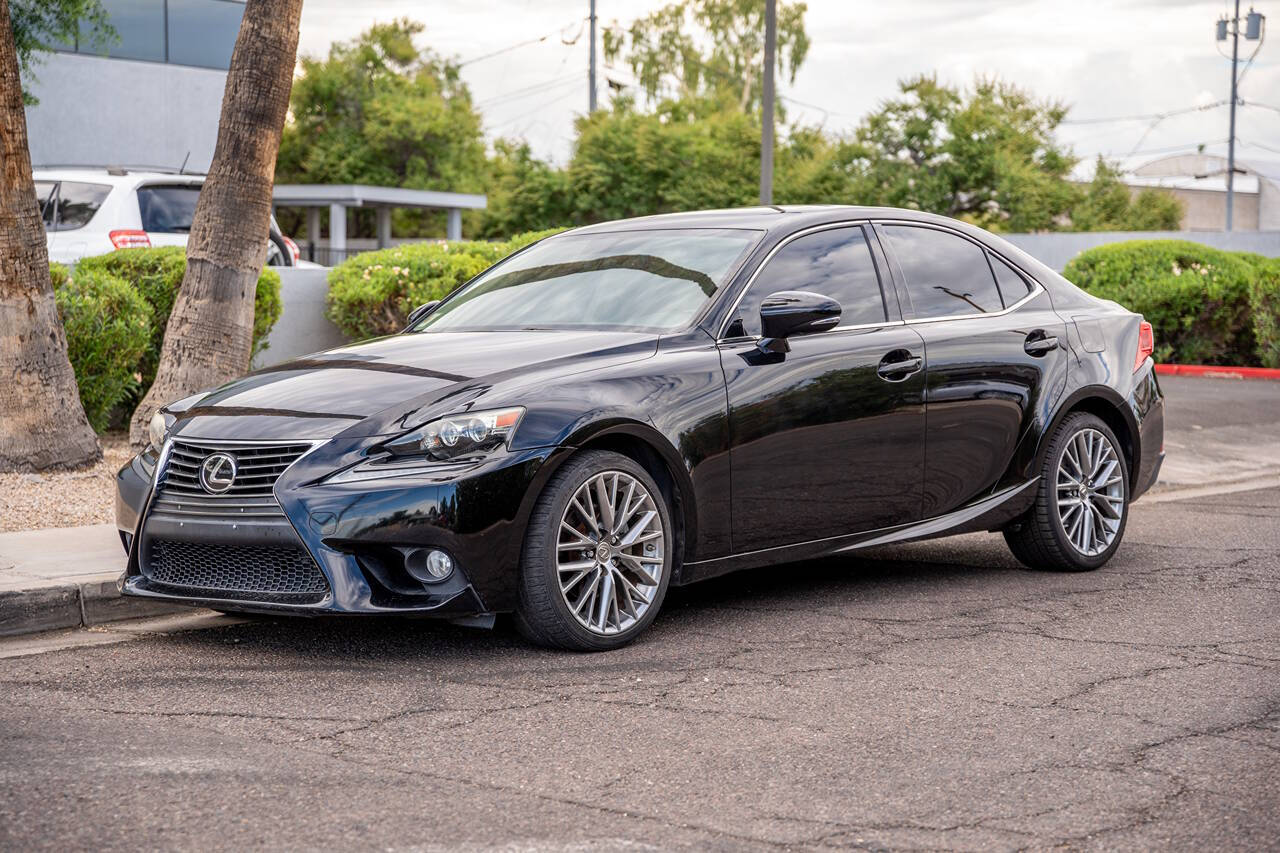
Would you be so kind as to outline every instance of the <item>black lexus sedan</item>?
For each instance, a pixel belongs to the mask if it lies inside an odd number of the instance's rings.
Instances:
[[[762,208],[667,215],[590,226],[555,235],[508,257],[441,301],[418,308],[404,332],[276,365],[166,407],[152,422],[151,445],[118,473],[117,520],[128,555],[123,592],[235,612],[422,612],[482,626],[504,611],[535,642],[577,650],[613,649],[635,638],[655,619],[669,587],[752,567],[970,531],[1002,531],[1015,556],[1031,568],[1072,571],[1098,568],[1117,552],[1131,502],[1154,483],[1162,460],[1163,402],[1152,365],[1152,328],[1137,314],[1090,296],[1012,245],[982,230],[946,218],[903,210],[831,206]]]

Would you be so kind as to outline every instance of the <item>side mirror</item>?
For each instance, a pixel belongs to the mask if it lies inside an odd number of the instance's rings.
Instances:
[[[440,300],[434,300],[419,306],[412,311],[408,318],[406,326],[409,327],[413,326],[416,322],[424,317],[436,308],[440,304]]]
[[[762,333],[760,348],[770,352],[788,352],[786,337],[813,334],[829,330],[838,326],[842,310],[840,304],[832,298],[806,291],[784,291],[771,294],[761,304],[760,313]]]

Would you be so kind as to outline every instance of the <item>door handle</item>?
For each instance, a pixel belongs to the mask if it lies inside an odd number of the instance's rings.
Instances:
[[[1058,348],[1059,342],[1057,336],[1048,336],[1041,330],[1036,330],[1029,334],[1024,344],[1024,349],[1030,356],[1042,356]]]
[[[906,350],[896,350],[889,353],[882,359],[877,368],[877,373],[882,379],[893,382],[902,381],[919,371],[923,365],[923,358],[912,356]]]

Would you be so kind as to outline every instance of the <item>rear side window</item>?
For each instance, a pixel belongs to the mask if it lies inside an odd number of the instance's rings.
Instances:
[[[1000,293],[1006,307],[1014,304],[1025,297],[1032,290],[1025,278],[997,256],[989,255]]]
[[[51,229],[53,224],[53,211],[52,198],[57,185],[56,182],[46,181],[35,181],[34,184],[37,201],[46,229]]]
[[[143,231],[151,232],[188,233],[191,228],[196,204],[201,187],[197,185],[162,186],[153,185],[140,187],[136,190]]]
[[[769,260],[739,304],[736,317],[742,320],[745,332],[750,335],[761,334],[759,310],[764,299],[776,291],[805,290],[833,298],[842,306],[840,326],[882,323],[886,318],[884,303],[876,269],[862,229],[854,226],[820,231],[797,238],[786,244]]]
[[[883,226],[904,275],[916,318],[922,319],[996,312],[1004,308],[984,250],[977,245],[957,235],[930,228],[900,225]]]
[[[62,181],[57,186],[53,196],[45,206],[46,227],[56,231],[73,230],[87,225],[110,193],[112,188],[110,185],[66,181]]]

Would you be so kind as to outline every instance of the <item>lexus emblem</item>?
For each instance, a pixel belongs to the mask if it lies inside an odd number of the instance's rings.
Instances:
[[[237,471],[237,464],[234,457],[227,453],[219,452],[207,456],[202,462],[199,473],[199,481],[204,490],[211,494],[221,494],[226,492],[233,486]]]

